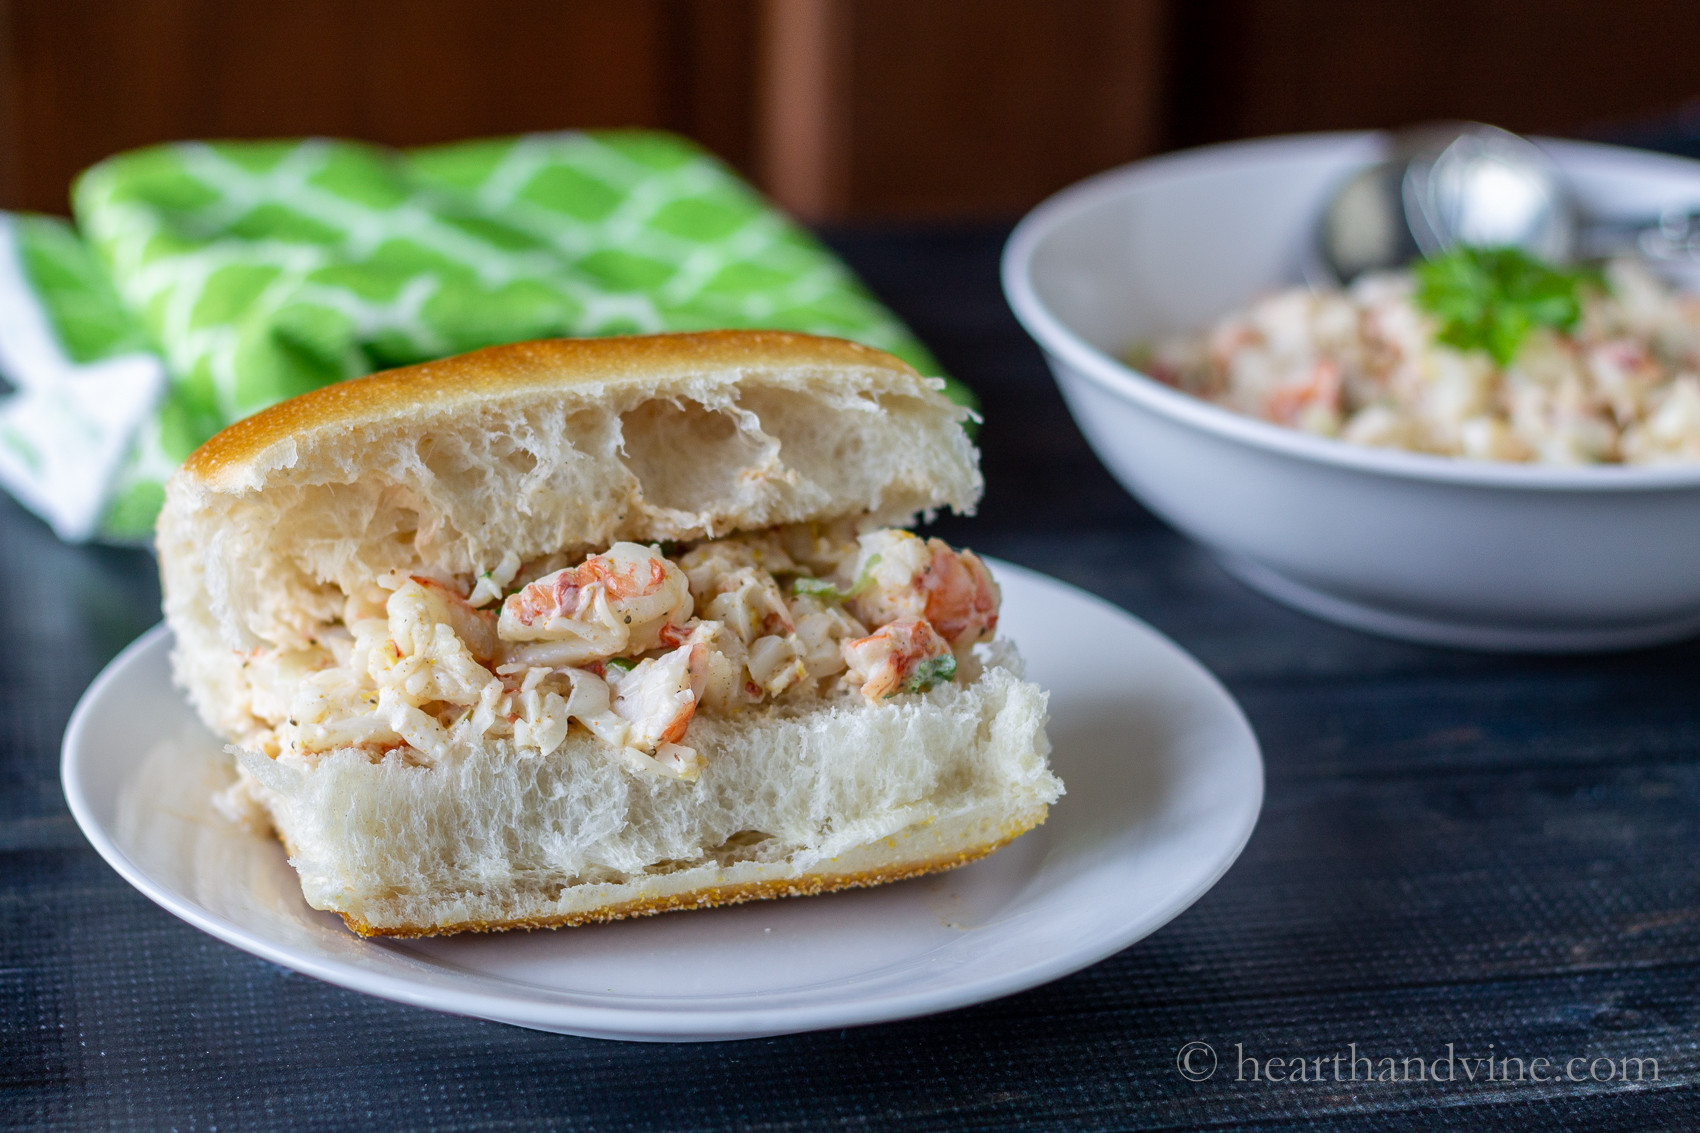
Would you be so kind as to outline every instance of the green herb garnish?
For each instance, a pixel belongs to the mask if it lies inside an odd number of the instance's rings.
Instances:
[[[841,591],[825,580],[809,577],[796,577],[792,583],[792,594],[797,595],[807,595],[827,602],[842,603],[864,592],[873,585],[872,571],[881,560],[881,555],[875,554],[870,557],[850,589]]]
[[[629,672],[635,668],[638,662],[634,659],[623,657],[611,657],[604,664],[619,669],[624,672]]]
[[[902,687],[901,691],[905,693],[917,693],[927,691],[936,684],[953,679],[957,666],[956,658],[950,653],[921,662]]]
[[[1461,246],[1416,266],[1416,304],[1440,320],[1437,340],[1461,350],[1481,349],[1501,367],[1508,365],[1529,333],[1538,326],[1568,332],[1581,316],[1581,292],[1583,284],[1601,285],[1597,272],[1558,270],[1513,247],[1483,248]]]
[[[792,595],[805,595],[819,598],[826,601],[841,602],[848,596],[848,592],[841,592],[826,580],[809,577],[797,577],[792,582]]]

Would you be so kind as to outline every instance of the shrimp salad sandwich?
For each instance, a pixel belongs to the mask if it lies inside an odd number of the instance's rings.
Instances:
[[[1044,692],[1024,680],[1014,646],[996,638],[1000,591],[978,557],[900,529],[924,512],[972,509],[982,483],[959,410],[900,360],[842,341],[767,331],[521,343],[326,387],[241,421],[206,443],[170,482],[157,534],[176,677],[205,721],[228,742],[239,772],[220,809],[281,836],[310,905],[339,913],[358,934],[400,936],[560,925],[885,882],[955,866],[989,853],[1042,821],[1063,787],[1048,769]]]

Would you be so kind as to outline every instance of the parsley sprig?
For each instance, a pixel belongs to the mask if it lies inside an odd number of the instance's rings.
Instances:
[[[1585,270],[1565,271],[1550,266],[1514,247],[1484,248],[1460,246],[1416,266],[1416,304],[1439,319],[1438,341],[1462,350],[1483,349],[1501,368],[1509,364],[1530,332],[1539,326],[1568,332],[1580,319],[1584,284],[1600,285],[1597,273]]]
[[[936,684],[949,681],[954,678],[957,666],[956,658],[950,653],[923,661],[919,664],[901,688],[903,693],[916,693],[928,691]]]

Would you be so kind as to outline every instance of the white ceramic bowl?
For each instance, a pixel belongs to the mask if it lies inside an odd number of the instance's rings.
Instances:
[[[1015,314],[1041,347],[1080,428],[1113,475],[1153,511],[1212,550],[1239,579],[1283,602],[1354,627],[1419,641],[1485,649],[1558,651],[1624,648],[1681,638],[1700,631],[1700,466],[1566,468],[1471,461],[1350,445],[1232,413],[1149,379],[1116,359],[1129,345],[1161,333],[1202,327],[1271,288],[1295,282],[1321,202],[1345,174],[1382,152],[1381,134],[1328,134],[1223,145],[1141,162],[1094,177],[1049,199],[1020,222],[1003,253],[1003,284]],[[1700,207],[1700,163],[1614,147],[1543,140],[1590,216],[1640,219],[1671,205]]]

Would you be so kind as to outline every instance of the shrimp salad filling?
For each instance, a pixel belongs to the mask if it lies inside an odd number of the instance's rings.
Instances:
[[[694,780],[703,756],[684,741],[695,712],[732,714],[764,703],[858,696],[874,703],[950,681],[970,683],[981,669],[971,647],[993,639],[1000,591],[976,555],[896,528],[857,534],[847,525],[796,525],[676,547],[622,542],[570,564],[561,555],[523,564],[514,554],[474,577],[392,572],[346,600],[343,617],[307,649],[263,650],[244,656],[253,728],[242,745],[309,764],[331,749],[362,747],[375,758],[397,757],[429,765],[461,747],[505,736],[523,753],[550,754],[579,726],[634,772]]]
[[[1636,261],[1617,261],[1558,301],[1564,316],[1528,330],[1513,341],[1486,339],[1497,351],[1446,341],[1445,295],[1425,305],[1421,275],[1409,271],[1365,276],[1343,291],[1283,290],[1223,319],[1210,330],[1136,347],[1127,354],[1130,364],[1183,391],[1250,416],[1349,442],[1477,459],[1568,464],[1645,463],[1700,460],[1700,296],[1677,291]]]

